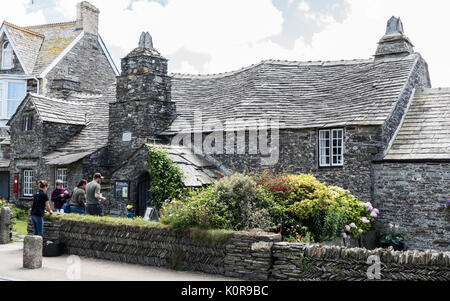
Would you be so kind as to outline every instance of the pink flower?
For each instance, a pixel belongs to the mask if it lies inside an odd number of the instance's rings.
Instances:
[[[355,223],[351,223],[350,226],[352,228],[356,228],[356,227]]]
[[[366,217],[362,217],[361,220],[362,222],[366,224],[370,223],[370,222]]]
[[[378,215],[379,214],[379,210],[375,208],[372,210]]]
[[[346,233],[342,233],[342,236],[344,239],[347,238],[347,234]]]
[[[348,233],[351,229],[352,228],[348,225],[347,226],[346,224],[345,229]]]
[[[374,211],[372,211],[370,215],[371,217],[376,218],[378,216],[376,212]]]

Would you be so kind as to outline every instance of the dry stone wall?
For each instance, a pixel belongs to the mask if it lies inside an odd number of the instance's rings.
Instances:
[[[359,248],[350,248],[334,246],[326,246],[288,243],[275,243],[273,249],[273,257],[272,280],[343,280],[356,281],[369,280],[367,272],[376,277],[375,270],[369,270],[379,260],[380,280],[446,281],[450,280],[450,252],[431,252],[409,251],[403,252],[390,249],[382,249],[370,250]]]
[[[386,249],[369,250],[361,248],[350,248],[342,246],[329,246],[281,242],[281,235],[256,231],[244,232],[233,232],[225,234],[219,239],[208,239],[194,231],[176,232],[166,227],[147,228],[149,227],[108,225],[97,223],[54,219],[50,220],[46,219],[44,225],[44,239],[60,239],[65,245],[67,253],[76,255],[128,263],[196,271],[249,280],[272,280],[276,281],[295,280],[425,280],[450,280],[450,252],[421,251],[409,251],[403,252]],[[376,258],[379,258],[380,278],[368,279],[367,270],[377,263]],[[33,231],[30,224],[29,231]]]

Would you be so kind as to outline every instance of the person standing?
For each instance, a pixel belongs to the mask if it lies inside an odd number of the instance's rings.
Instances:
[[[54,207],[55,211],[59,212],[62,208],[66,202],[69,197],[69,192],[63,188],[63,181],[61,180],[56,180],[56,187],[53,191],[51,197],[52,202],[54,203]]]
[[[75,213],[84,215],[85,214],[86,206],[86,192],[85,190],[87,185],[87,181],[83,179],[82,179],[74,190],[70,204],[71,213]]]
[[[86,212],[88,215],[103,216],[103,212],[101,204],[101,201],[106,201],[106,198],[102,196],[100,192],[101,188],[100,184],[102,179],[105,178],[99,173],[95,173],[93,179],[91,182],[87,184],[86,189],[86,197],[87,201]]]
[[[49,213],[54,214],[50,206],[49,199],[46,193],[48,189],[49,185],[46,181],[41,180],[38,185],[39,190],[33,197],[33,202],[31,212],[31,217],[34,231],[34,235],[43,236],[43,229],[44,223],[43,219],[44,213],[46,208]]]

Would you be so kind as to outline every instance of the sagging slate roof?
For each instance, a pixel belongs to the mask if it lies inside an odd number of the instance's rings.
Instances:
[[[80,105],[80,101],[81,100],[77,99],[70,101],[63,100],[50,98],[35,94],[30,94],[30,101],[32,101],[37,112],[41,120],[45,122],[57,123],[64,124],[75,125],[79,125],[86,126],[88,121],[87,117],[90,109],[87,105]]]
[[[172,81],[172,100],[176,102],[178,118],[164,134],[172,135],[181,131],[187,122],[193,123],[195,110],[201,111],[203,116],[203,131],[214,124],[206,120],[221,121],[224,125],[226,120],[232,118],[279,119],[281,128],[287,129],[304,128],[316,128],[351,125],[382,125],[393,109],[420,55],[413,54],[405,57],[379,60],[362,60],[327,62],[305,62],[267,61],[238,71],[216,75],[184,75],[174,74]],[[235,129],[242,129],[247,123],[237,123]]]
[[[76,162],[106,146],[108,141],[109,111],[109,103],[115,101],[114,91],[110,91],[112,92],[104,95],[96,95],[92,96],[84,95],[72,95],[66,103],[74,103],[78,104],[78,108],[82,107],[86,109],[86,117],[85,127],[67,143],[62,147],[58,149],[54,152],[44,157],[44,160],[50,165],[67,165]]]
[[[387,160],[424,160],[429,159],[433,160],[446,159],[450,159],[450,88],[443,89],[439,88],[437,89],[428,89],[416,91],[416,93],[399,132],[391,148],[384,159]]]
[[[217,179],[219,172],[213,164],[202,157],[193,153],[189,148],[179,146],[163,145],[156,145],[163,147],[167,152],[169,157],[185,176],[183,180],[186,187],[201,187],[205,185],[211,184]],[[150,144],[147,144],[148,147],[154,147]]]
[[[18,26],[5,21],[3,23],[6,27],[12,38],[14,43],[25,66],[30,73],[38,75],[42,73],[81,33],[81,31],[76,29],[75,22],[70,22],[24,27]]]

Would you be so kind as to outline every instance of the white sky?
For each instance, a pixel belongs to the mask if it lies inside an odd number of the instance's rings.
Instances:
[[[450,1],[438,0],[247,0],[89,0],[100,9],[100,32],[119,68],[120,58],[136,47],[141,31],[149,31],[153,37],[155,47],[169,59],[170,72],[185,73],[215,73],[233,70],[267,59],[307,60],[329,60],[370,58],[375,52],[379,40],[384,34],[387,20],[392,16],[401,17],[407,35],[428,63],[433,87],[450,86],[450,38],[447,34],[450,23]],[[22,26],[74,20],[76,16],[76,4],[80,0],[34,0],[33,7],[30,0],[1,0],[0,19]]]

